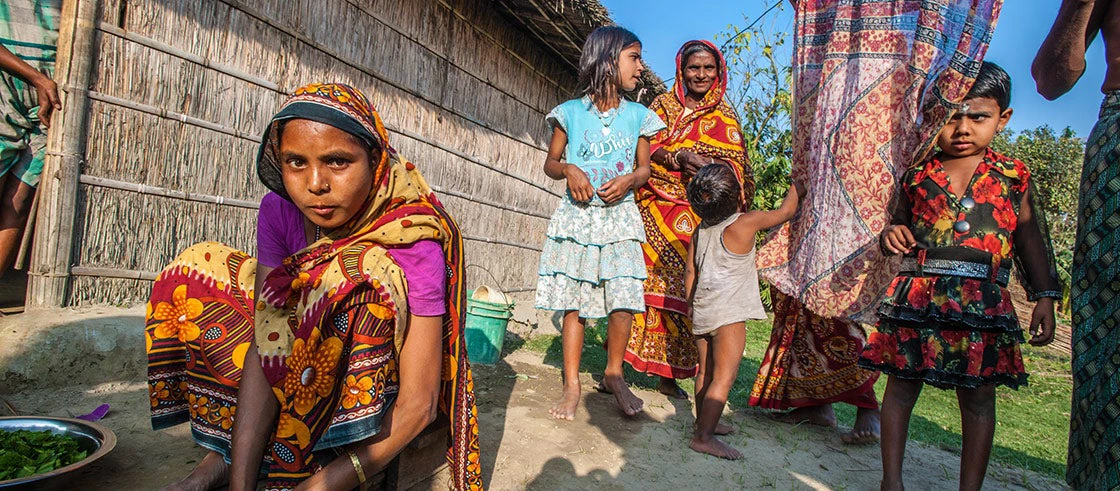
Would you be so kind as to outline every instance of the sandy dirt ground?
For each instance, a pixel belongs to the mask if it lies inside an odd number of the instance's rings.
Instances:
[[[724,419],[738,428],[728,441],[748,456],[740,462],[725,461],[692,452],[686,446],[693,419],[690,404],[647,391],[636,392],[648,403],[644,415],[629,420],[621,417],[610,395],[594,393],[592,376],[583,374],[584,397],[574,422],[551,420],[547,412],[559,394],[559,369],[545,364],[542,354],[523,350],[509,354],[496,365],[476,367],[485,481],[490,489],[875,489],[880,470],[878,446],[848,447],[842,444],[834,430],[774,423],[759,412],[735,412]],[[3,396],[23,413],[71,416],[85,413],[102,403],[110,403],[113,411],[101,422],[114,430],[118,438],[118,447],[101,461],[90,466],[71,482],[79,489],[156,489],[185,475],[205,452],[192,443],[187,426],[156,432],[149,425],[147,387],[140,373],[133,379],[25,390]],[[952,453],[918,444],[908,446],[906,469],[910,489],[955,489],[959,458]],[[1060,482],[1023,470],[992,466],[986,487],[990,489],[1062,489]],[[422,487],[445,490],[444,476],[437,476]]]

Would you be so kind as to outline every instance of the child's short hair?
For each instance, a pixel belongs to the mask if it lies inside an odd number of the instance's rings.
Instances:
[[[634,44],[640,44],[638,37],[630,31],[624,28],[616,26],[603,26],[592,31],[588,36],[583,47],[579,64],[579,76],[578,85],[581,89],[583,94],[598,100],[618,93],[616,88],[619,84],[618,59],[622,50]]]
[[[723,164],[709,164],[700,169],[691,179],[687,186],[687,197],[692,208],[705,223],[712,224],[720,223],[738,211],[741,188],[738,178],[731,168]]]
[[[981,65],[979,73],[972,88],[964,99],[983,98],[994,99],[998,103],[1000,110],[1004,111],[1010,107],[1011,93],[1011,79],[1005,70],[995,63],[985,61]]]

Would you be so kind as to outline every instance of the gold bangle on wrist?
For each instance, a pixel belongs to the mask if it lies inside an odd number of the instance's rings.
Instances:
[[[359,485],[358,486],[359,490],[364,491],[366,490],[366,477],[363,468],[359,459],[355,452],[352,450],[348,450],[347,453],[353,466],[357,476]]]

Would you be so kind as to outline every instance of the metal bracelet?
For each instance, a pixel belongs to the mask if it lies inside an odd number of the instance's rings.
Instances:
[[[1064,297],[1060,291],[1052,290],[1047,290],[1043,291],[1037,292],[1029,296],[1029,301],[1036,302],[1042,298],[1049,298],[1057,300],[1060,300]]]
[[[358,488],[362,491],[366,491],[366,478],[364,470],[358,457],[353,450],[348,450],[347,453],[354,468],[358,479]]]

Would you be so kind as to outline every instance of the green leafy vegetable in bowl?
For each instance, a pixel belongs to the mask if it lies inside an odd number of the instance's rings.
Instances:
[[[81,449],[78,441],[71,437],[46,431],[16,430],[18,431],[0,431],[0,481],[21,478],[48,472],[81,461],[87,457],[87,451]]]

